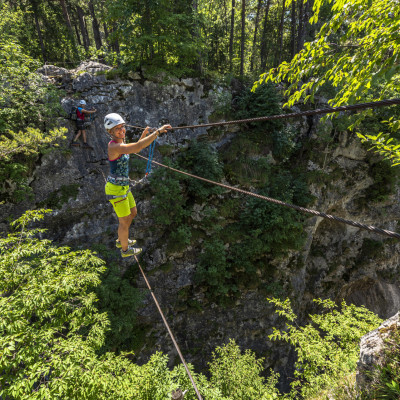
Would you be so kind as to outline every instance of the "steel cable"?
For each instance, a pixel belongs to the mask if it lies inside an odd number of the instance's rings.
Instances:
[[[267,116],[237,120],[204,124],[192,125],[173,127],[171,130],[200,128],[236,124],[272,120],[294,118],[313,115],[334,113],[344,111],[358,110],[362,109],[375,108],[400,104],[400,99],[388,99],[374,102],[370,102],[344,106],[325,108],[305,111],[297,113],[282,114],[278,115]],[[144,129],[143,127],[126,124],[126,126],[138,129]]]
[[[198,176],[167,166],[153,160],[152,162],[155,164],[181,174],[215,185],[231,190],[235,191],[257,198],[279,205],[287,207],[305,213],[350,225],[355,227],[373,232],[398,239],[400,239],[400,234],[387,230],[364,224],[328,214],[318,211],[298,206],[279,200],[241,189],[232,186],[217,182]],[[133,153],[139,157],[148,160],[148,158],[136,153]]]
[[[199,400],[203,400],[196,385],[191,374],[178,345],[170,328],[160,307],[156,297],[153,291],[139,262],[135,254],[135,258],[140,270],[142,275],[151,294],[158,310],[166,327],[174,345],[184,366],[190,380],[194,389]]]

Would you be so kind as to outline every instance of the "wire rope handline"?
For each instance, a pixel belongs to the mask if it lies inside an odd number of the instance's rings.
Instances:
[[[387,230],[364,224],[350,220],[328,214],[315,210],[309,209],[295,205],[286,202],[262,195],[221,183],[217,182],[195,175],[191,174],[157,162],[153,160],[152,162],[155,164],[181,174],[212,184],[231,190],[235,191],[267,201],[279,205],[294,209],[298,211],[327,219],[332,220],[366,230],[386,236],[392,237],[400,240],[400,234]],[[144,159],[147,159],[147,157],[134,153],[137,156]]]
[[[203,400],[196,385],[191,374],[178,345],[170,328],[160,307],[156,297],[149,283],[136,255],[135,254],[135,258],[140,270],[142,275],[151,294],[158,310],[166,327],[174,345],[178,353],[187,373],[190,380],[194,389],[199,400]]]
[[[375,108],[400,104],[400,98],[396,99],[389,99],[378,101],[344,106],[325,108],[305,111],[297,113],[282,114],[269,116],[258,117],[239,120],[202,124],[173,127],[172,130],[185,129],[189,129],[207,127],[226,125],[272,120],[294,118],[313,115],[334,113],[344,111],[357,110],[362,109]],[[138,129],[143,129],[143,127],[126,124],[126,126]]]

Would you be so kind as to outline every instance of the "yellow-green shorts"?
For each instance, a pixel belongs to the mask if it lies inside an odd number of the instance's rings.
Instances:
[[[109,200],[113,207],[118,217],[124,217],[130,215],[132,208],[137,207],[133,196],[130,191],[127,196],[123,198],[118,198]],[[130,186],[121,186],[117,185],[107,182],[105,187],[105,191],[106,195],[121,196],[126,194]]]

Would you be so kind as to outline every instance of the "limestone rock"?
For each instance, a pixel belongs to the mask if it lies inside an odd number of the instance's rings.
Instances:
[[[384,340],[388,338],[394,330],[400,329],[400,312],[397,312],[394,316],[385,321],[381,326],[365,335],[361,338],[360,349],[360,357],[357,368],[356,382],[358,387],[363,390],[368,389],[369,381],[368,373],[383,362],[384,358]]]

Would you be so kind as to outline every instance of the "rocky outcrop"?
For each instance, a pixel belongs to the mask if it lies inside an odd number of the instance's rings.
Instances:
[[[360,357],[357,368],[356,382],[359,389],[367,391],[371,380],[371,373],[385,361],[385,341],[392,336],[394,332],[400,330],[400,312],[397,312],[394,316],[387,320],[378,328],[370,332],[362,337],[360,345]],[[391,350],[386,348],[386,352]]]

